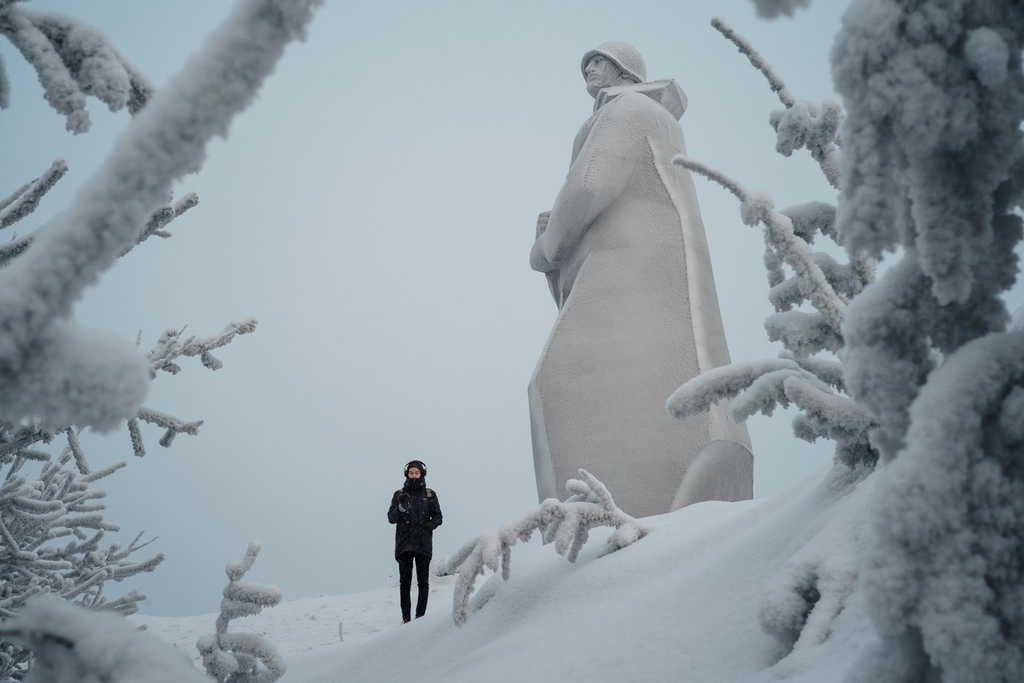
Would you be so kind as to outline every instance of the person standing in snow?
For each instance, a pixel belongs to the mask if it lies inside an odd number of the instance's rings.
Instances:
[[[416,568],[418,592],[415,618],[423,617],[427,606],[429,582],[429,566],[432,553],[432,531],[442,524],[442,514],[436,493],[425,484],[426,467],[422,461],[413,460],[405,465],[405,485],[394,493],[388,513],[388,521],[396,526],[395,557],[399,564],[400,596],[403,623],[409,623],[411,616],[411,585],[413,564]]]

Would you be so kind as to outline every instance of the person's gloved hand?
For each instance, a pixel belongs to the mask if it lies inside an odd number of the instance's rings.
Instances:
[[[410,496],[406,493],[402,492],[398,497],[398,507],[399,511],[403,512],[407,512],[409,509]]]

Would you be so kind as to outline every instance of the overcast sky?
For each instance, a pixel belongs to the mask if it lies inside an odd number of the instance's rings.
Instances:
[[[118,263],[76,309],[75,318],[151,347],[164,328],[185,326],[196,335],[213,334],[234,318],[256,317],[260,328],[217,353],[226,366],[215,373],[187,361],[183,373],[154,381],[146,406],[205,423],[197,437],[179,436],[169,451],[159,447],[157,429],[145,431],[149,455],[135,460],[125,432],[85,440],[94,466],[130,458],[129,467],[105,481],[109,517],[130,536],[143,528],[168,559],[156,573],[133,582],[149,596],[143,612],[174,616],[216,611],[224,581],[223,567],[257,538],[265,545],[251,577],[283,587],[286,597],[344,593],[380,586],[394,574],[393,532],[384,515],[408,459],[424,459],[446,517],[434,538],[438,556],[520,515],[536,504],[525,388],[556,314],[543,277],[527,267],[537,213],[549,209],[567,170],[574,135],[593,107],[578,66],[583,52],[608,39],[627,40],[644,53],[650,78],[676,78],[690,98],[682,123],[690,155],[725,171],[748,188],[772,192],[778,206],[836,198],[809,157],[778,157],[767,115],[780,106],[759,75],[708,23],[716,13],[754,43],[800,99],[833,98],[827,55],[840,20],[839,3],[818,1],[792,18],[763,22],[748,2],[479,2],[327,3],[315,19],[307,42],[291,47],[255,105],[233,123],[228,140],[212,145],[206,166],[178,188],[199,193],[201,205],[172,224],[173,240],[148,242]],[[0,113],[0,195],[4,196],[62,155],[72,169],[33,219],[16,227],[23,233],[64,207],[130,120],[92,103],[93,131],[77,137],[65,132],[63,118],[46,107],[35,75],[8,42],[0,42],[0,52],[12,81],[11,107]],[[35,0],[28,7],[66,12],[106,31],[122,54],[160,86],[176,73],[230,7],[221,1]],[[767,342],[762,322],[768,313],[760,231],[741,225],[735,199],[701,178],[696,181],[733,360],[772,358],[781,349]],[[756,497],[772,496],[831,461],[832,444],[810,445],[792,438],[787,415],[751,418]]]

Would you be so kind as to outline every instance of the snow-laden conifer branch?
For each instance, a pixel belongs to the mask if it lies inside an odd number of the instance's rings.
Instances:
[[[0,422],[0,465],[12,464],[18,457],[23,457],[23,451],[33,445],[40,443],[50,443],[53,437],[52,433],[32,425],[14,425],[4,422]]]
[[[61,322],[81,293],[134,242],[153,209],[168,195],[172,181],[201,166],[209,139],[224,133],[232,117],[248,105],[289,41],[302,36],[318,0],[253,0],[241,4],[191,63],[187,77],[178,77],[138,114],[102,168],[81,189],[73,206],[42,228],[32,246],[19,257],[16,275],[0,269],[0,378],[20,399],[3,406],[13,418],[33,414],[58,423],[90,424],[104,430],[135,414],[145,391],[145,371],[128,350],[116,349],[85,336],[80,329]],[[24,14],[9,6],[3,16],[36,38],[22,41],[42,45],[38,28],[33,33]],[[71,346],[89,351],[72,359]],[[56,393],[57,376],[68,390]],[[58,273],[51,266],[55,261],[66,264]],[[48,53],[60,63],[51,45]]]
[[[812,374],[803,370],[794,360],[780,358],[744,363],[736,363],[707,371],[691,379],[678,388],[666,401],[666,408],[674,418],[683,418],[697,415],[706,411],[717,402],[724,399],[733,399],[749,388],[762,376],[784,373],[805,377],[809,380],[817,380]]]
[[[806,203],[785,208],[779,211],[785,215],[792,221],[794,234],[808,243],[813,243],[818,234],[828,237],[833,241],[837,241],[837,235],[835,225],[836,209],[834,205],[818,201],[812,201]]]
[[[868,413],[842,395],[846,390],[841,363],[812,357],[822,352],[837,353],[843,349],[847,304],[874,279],[874,260],[866,255],[853,255],[845,265],[829,254],[813,251],[810,246],[819,234],[838,244],[835,207],[819,201],[776,210],[770,195],[751,192],[728,176],[701,163],[678,156],[672,161],[721,185],[739,199],[742,222],[763,227],[770,301],[777,312],[764,321],[769,340],[781,342],[784,349],[779,359],[758,364],[736,364],[714,370],[683,385],[667,402],[670,413],[679,417],[701,412],[720,400],[728,401],[731,416],[740,421],[758,412],[771,416],[776,406],[794,406],[801,411],[792,423],[796,436],[811,441],[825,437],[836,441],[836,460],[845,464],[874,463],[878,456],[866,437],[877,425]],[[762,56],[720,20],[714,20],[715,28],[732,41],[764,76],[787,109],[772,114],[770,121],[777,134],[777,150],[786,156],[801,146],[808,148],[834,187],[838,185],[838,130],[843,114],[836,104],[817,105],[796,100]],[[799,310],[807,303],[814,311]]]
[[[145,78],[124,59],[110,43],[104,34],[78,21],[57,13],[25,11],[30,21],[47,37],[83,92],[100,100],[113,112],[126,108],[133,114],[138,112],[152,94],[153,88]]]
[[[181,356],[199,356],[206,367],[214,370],[220,367],[220,361],[210,354],[210,350],[230,344],[238,335],[253,332],[257,322],[251,318],[229,323],[220,333],[202,338],[191,337],[183,341],[179,338],[183,331],[167,330],[150,354],[150,375],[155,378],[157,367],[173,374],[181,370],[172,360]],[[176,417],[141,405],[134,416],[127,421],[128,431],[134,454],[142,458],[146,453],[140,426],[140,421],[155,425],[165,430],[159,442],[162,447],[169,447],[178,434],[196,435],[203,420],[186,421]],[[8,426],[0,431],[0,465],[9,462],[12,453],[23,459],[29,456],[28,447],[41,442],[49,443],[53,436],[53,430],[28,429],[23,427],[15,429]],[[86,475],[89,471],[85,454],[78,442],[75,430],[70,427],[62,427],[56,430],[66,435],[68,443],[65,453],[73,456],[81,474]],[[41,454],[38,459],[47,459],[49,455]],[[21,465],[16,463],[14,471]]]
[[[149,353],[149,374],[154,379],[159,371],[177,374],[181,368],[174,361],[181,356],[192,357],[199,356],[203,365],[213,371],[222,367],[222,362],[212,355],[211,351],[231,343],[236,336],[254,332],[258,323],[253,317],[229,323],[225,328],[215,335],[200,338],[195,336],[182,340],[181,336],[185,330],[168,329],[161,336],[156,345]]]
[[[723,174],[702,163],[678,155],[672,159],[672,163],[709,178],[732,192],[741,202],[741,215],[744,223],[750,225],[763,224],[767,243],[784,263],[793,269],[798,280],[799,289],[818,311],[822,320],[830,329],[830,337],[841,339],[841,327],[845,316],[846,302],[838,295],[819,265],[807,241],[796,234],[793,221],[785,214],[773,208],[770,196],[749,191]]]
[[[836,461],[849,465],[874,464],[878,454],[868,445],[868,434],[876,425],[872,416],[847,397],[839,395],[810,368],[817,369],[822,360],[803,365],[808,359],[779,359],[749,363],[733,364],[706,372],[687,382],[673,393],[666,404],[670,414],[679,418],[701,413],[720,400],[731,400],[729,407],[731,418],[741,423],[755,413],[771,416],[776,407],[796,406],[801,412],[794,422],[794,432],[797,437],[813,442],[822,437],[836,441]],[[827,366],[821,368],[825,377],[834,377],[835,369]]]
[[[213,349],[220,348],[232,342],[237,336],[254,331],[258,321],[250,318],[231,322],[220,333],[202,338],[192,337],[182,340],[181,336],[184,330],[169,329],[164,332],[148,356],[150,379],[155,378],[160,370],[176,375],[182,369],[173,361],[182,356],[199,356],[203,365],[213,371],[222,367],[222,363],[209,352]],[[158,426],[166,430],[159,442],[162,447],[169,447],[177,434],[196,435],[203,420],[186,421],[162,412],[141,406],[136,414],[127,421],[129,436],[135,457],[144,457],[146,452],[140,427],[140,421]]]
[[[10,261],[25,251],[32,242],[33,235],[25,235],[11,240],[0,245],[0,266],[5,265]]]
[[[10,465],[0,487],[0,573],[5,585],[0,594],[0,622],[16,615],[32,596],[48,593],[93,609],[111,610],[123,614],[134,613],[145,596],[134,591],[110,600],[103,594],[107,582],[124,580],[139,573],[151,571],[164,560],[162,553],[141,561],[133,560],[133,555],[147,544],[140,543],[141,533],[126,548],[116,543],[104,548],[102,542],[106,533],[118,530],[118,526],[106,521],[102,516],[104,492],[93,487],[94,483],[110,475],[125,464],[120,462],[92,473],[75,452],[78,448],[74,432],[68,431],[69,445],[57,460],[51,461],[44,454],[37,474],[23,471],[30,454],[24,447],[39,440],[39,434],[26,434],[19,445],[2,460]],[[29,656],[27,652],[9,643],[0,643],[0,679],[7,680],[24,671]],[[19,443],[17,438],[8,444]]]
[[[47,12],[35,12],[6,3],[0,6],[0,34],[5,35],[35,69],[47,100],[56,111],[67,116],[67,129],[77,134],[87,131],[91,122],[84,102],[88,94],[106,103],[111,112],[126,108],[133,114],[139,111],[151,95],[152,88],[148,81],[117,52],[102,33],[66,16]]]
[[[837,262],[831,255],[824,252],[814,252],[810,256],[822,273],[834,292],[846,302],[862,289],[864,283],[859,276],[850,265]],[[793,276],[770,288],[769,293],[769,299],[776,311],[783,312],[799,305],[806,299],[806,295],[801,288],[801,278]]]
[[[9,194],[6,198],[0,200],[0,212],[6,209],[20,197],[32,186],[32,182],[27,182],[22,185]]]
[[[198,433],[199,427],[203,424],[202,420],[186,422],[165,413],[142,407],[139,411],[135,419],[143,421],[160,427],[166,430],[159,443],[164,447],[169,447],[177,434],[182,433],[194,436]],[[136,450],[136,455],[141,457],[145,453]]]
[[[210,683],[208,679],[174,648],[139,630],[126,620],[112,614],[97,614],[46,595],[33,600],[17,618],[0,628],[0,637],[18,642],[18,652],[32,651],[35,662],[31,679],[50,683],[78,683],[102,681],[106,683]],[[7,680],[15,671],[2,666],[9,663],[0,653],[0,675]],[[21,670],[14,679],[20,680],[25,673]]]
[[[133,247],[154,236],[166,239],[171,237],[170,233],[164,230],[169,223],[190,209],[198,205],[199,199],[195,193],[187,193],[184,197],[172,205],[162,207],[153,212],[146,225]],[[122,252],[122,256],[129,251]]]
[[[825,350],[836,354],[843,346],[844,340],[832,324],[821,314],[801,311],[785,311],[769,315],[765,320],[764,325],[770,341],[781,341],[786,349],[799,356],[805,356]]]
[[[8,5],[0,8],[0,34],[5,35],[35,69],[44,90],[44,97],[53,109],[66,117],[66,128],[75,133],[85,132],[89,127],[89,118],[85,102],[85,96],[74,79],[69,69],[46,36],[31,20],[24,10]]]
[[[783,263],[776,251],[772,246],[767,234],[764,235],[765,249],[763,257],[763,263],[766,269],[769,288],[773,288],[782,284],[787,278]]]
[[[826,179],[832,187],[838,189],[840,176],[838,147],[836,141],[843,113],[837,103],[826,101],[820,105],[802,101],[789,106],[785,110],[772,112],[768,121],[777,132],[776,151],[787,157],[800,148],[807,148],[813,159],[817,161]]]
[[[41,198],[66,173],[67,167],[63,159],[57,159],[44,176],[21,187],[0,204],[0,229],[10,226],[28,216],[37,206]],[[127,254],[130,250],[150,237],[155,236],[168,239],[172,235],[164,229],[170,222],[198,204],[198,197],[193,193],[189,193],[174,204],[158,208],[150,216],[135,243],[121,252],[121,256]],[[35,239],[35,232],[30,232],[0,245],[0,266],[5,265],[28,248]],[[5,212],[5,207],[14,204]]]
[[[767,372],[756,377],[750,384],[748,389],[730,403],[730,414],[736,421],[743,421],[758,412],[769,416],[773,413],[776,406],[788,407],[792,401],[788,389],[793,386],[802,383],[815,385],[824,392],[828,391],[827,387],[814,376],[798,367]]]
[[[843,378],[843,363],[812,356],[799,356],[787,351],[780,353],[780,358],[794,361],[802,368],[813,374],[816,378],[838,391],[845,392],[845,386]]]
[[[138,418],[130,418],[127,422],[129,437],[133,450],[135,457],[144,457],[146,453]]]
[[[786,110],[773,112],[770,117],[770,123],[777,134],[777,151],[788,157],[795,150],[805,146],[821,168],[829,184],[838,189],[840,176],[838,147],[836,143],[839,127],[842,117],[842,109],[835,103],[826,101],[820,105],[795,99],[782,80],[759,53],[720,18],[716,17],[711,22],[714,28],[734,44],[756,69],[764,75],[771,90],[777,94]]]
[[[866,443],[868,434],[877,424],[872,415],[848,398],[823,389],[817,384],[811,382],[788,379],[784,382],[786,397],[799,408],[806,418],[820,428],[816,432],[821,436],[838,441],[860,440]]]
[[[35,211],[42,197],[64,176],[68,169],[67,163],[62,159],[57,159],[51,165],[40,177],[23,186],[8,202],[5,207],[0,207],[0,229],[7,228]]]
[[[80,474],[85,475],[90,474],[90,469],[87,462],[85,454],[80,444],[74,429],[70,427],[65,430],[65,434],[67,439],[67,450],[72,456]]]
[[[228,633],[229,624],[234,619],[258,614],[266,607],[273,607],[280,603],[283,595],[278,587],[242,581],[243,576],[251,569],[261,547],[258,542],[251,542],[242,560],[228,564],[225,569],[229,582],[225,589],[213,635],[200,638],[196,645],[201,654],[205,670],[221,683],[271,683],[285,674],[286,667],[278,652],[268,640],[258,635],[247,633]]]
[[[740,53],[747,57],[753,67],[764,75],[767,80],[772,91],[776,93],[784,106],[789,107],[795,105],[795,100],[782,80],[774,71],[770,65],[759,52],[740,36],[719,17],[714,17],[711,21],[712,26],[736,46]]]
[[[468,618],[469,602],[477,576],[482,575],[487,567],[497,573],[500,564],[503,579],[507,580],[510,575],[511,549],[517,542],[529,540],[535,531],[540,531],[544,543],[554,543],[556,551],[570,562],[575,562],[593,527],[607,526],[615,528],[601,555],[626,547],[647,535],[648,529],[618,508],[606,486],[585,470],[579,469],[582,480],[570,479],[565,486],[572,495],[563,503],[551,498],[542,502],[538,508],[518,520],[495,531],[487,533],[467,543],[448,558],[438,570],[439,576],[458,574],[453,595],[453,622],[460,627]]]
[[[180,355],[193,357],[198,355],[203,365],[209,369],[216,370],[222,367],[222,362],[211,354],[211,350],[225,346],[233,341],[236,336],[251,333],[256,329],[257,321],[251,318],[230,322],[220,333],[209,337],[201,338],[192,337],[184,345]]]
[[[879,455],[870,443],[869,435],[878,425],[873,416],[848,397],[822,390],[820,386],[795,378],[784,380],[783,387],[786,398],[801,411],[794,420],[794,432],[797,437],[812,443],[822,437],[836,442],[835,461],[853,468],[865,465],[873,467]]]
[[[697,173],[718,184],[735,196],[743,205],[749,201],[752,207],[742,212],[744,223],[748,225],[755,225],[762,220],[761,211],[754,212],[755,201],[761,197],[756,197],[731,178],[711,167],[696,160],[691,159],[682,155],[676,155],[672,160],[673,164],[683,167],[692,172]],[[770,210],[771,202],[769,197],[768,202]]]

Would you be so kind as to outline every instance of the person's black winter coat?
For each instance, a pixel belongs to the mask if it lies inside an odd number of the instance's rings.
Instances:
[[[407,552],[414,552],[428,557],[432,556],[432,531],[442,524],[442,515],[436,492],[426,487],[423,479],[415,480],[407,479],[403,489],[394,492],[388,514],[388,522],[397,525],[396,530],[395,557]]]

